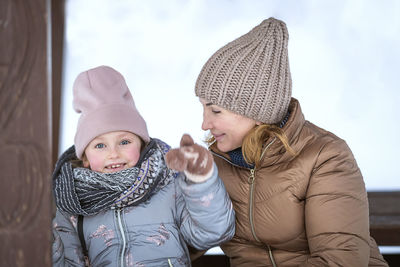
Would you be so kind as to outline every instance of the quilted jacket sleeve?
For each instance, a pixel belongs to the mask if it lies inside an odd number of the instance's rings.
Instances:
[[[58,211],[53,221],[53,236],[54,238],[52,248],[52,253],[53,267],[59,267],[68,266],[81,267],[85,266],[83,256],[82,249],[78,235],[76,229],[76,217],[72,216],[71,217]]]
[[[328,142],[320,151],[310,180],[306,198],[305,213],[306,230],[311,256],[303,266],[368,266],[370,249],[369,244],[369,221],[367,196],[364,182],[360,171],[350,149],[343,140],[338,139]]]
[[[188,244],[196,249],[203,250],[216,246],[231,239],[235,232],[235,216],[232,204],[222,181],[218,176],[218,171],[214,162],[214,170],[211,178],[201,183],[193,183],[187,182],[182,172],[177,179],[177,203],[178,223],[180,230]]]

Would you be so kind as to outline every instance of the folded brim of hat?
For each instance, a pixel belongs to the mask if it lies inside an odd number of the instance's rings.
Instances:
[[[79,118],[77,130],[75,137],[75,146],[77,157],[82,159],[82,155],[88,144],[96,137],[103,134],[114,131],[126,131],[131,132],[139,136],[146,143],[150,141],[145,121],[134,107],[130,105],[112,104],[99,108],[95,109],[91,112],[82,114],[80,118]]]

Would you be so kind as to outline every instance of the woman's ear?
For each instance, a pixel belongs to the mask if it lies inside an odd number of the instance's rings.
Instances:
[[[263,124],[264,123],[260,121],[256,121],[256,125],[258,126]]]

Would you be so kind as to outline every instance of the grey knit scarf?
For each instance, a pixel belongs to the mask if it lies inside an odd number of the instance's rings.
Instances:
[[[53,176],[53,188],[57,207],[62,210],[75,215],[93,215],[104,210],[129,206],[136,205],[148,199],[155,190],[158,184],[167,184],[176,174],[167,168],[164,161],[164,155],[169,150],[169,146],[157,139],[152,139],[141,154],[138,164],[134,167],[113,173],[99,173],[86,168],[72,168],[71,160],[76,159],[75,150],[73,146],[66,151],[60,158],[57,163]]]

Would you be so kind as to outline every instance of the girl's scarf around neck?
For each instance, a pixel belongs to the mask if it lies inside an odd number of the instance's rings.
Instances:
[[[165,184],[169,183],[173,175],[171,171],[166,167],[164,159],[165,153],[169,150],[169,146],[157,139],[152,139],[145,149],[142,153],[137,165],[134,167],[113,173],[99,173],[86,168],[73,168],[71,162],[75,157],[75,151],[73,146],[62,155],[57,163],[53,177],[53,187],[56,203],[58,208],[71,214],[80,215],[92,215],[105,210],[137,205],[148,199],[154,192],[157,187],[160,183]]]

